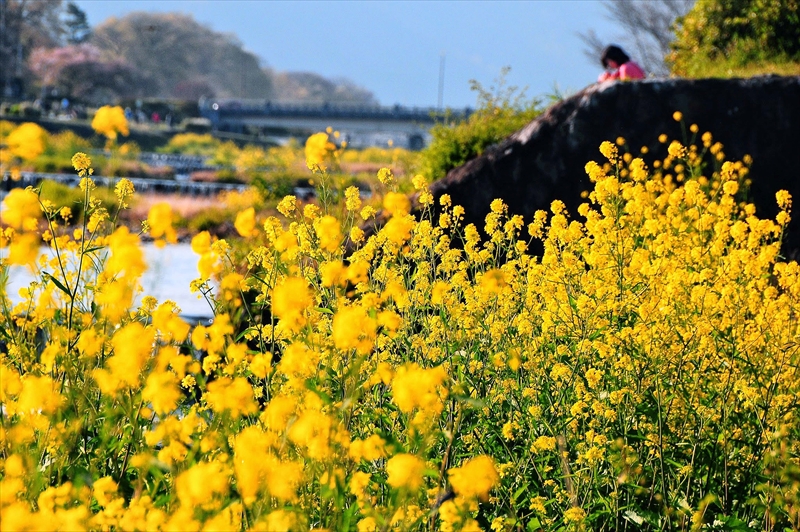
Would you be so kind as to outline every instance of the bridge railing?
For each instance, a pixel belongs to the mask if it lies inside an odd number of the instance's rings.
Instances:
[[[167,193],[190,196],[212,196],[224,191],[233,191],[242,192],[249,188],[247,184],[167,180],[163,179],[127,178],[132,182],[137,193],[152,193],[163,194]],[[48,180],[76,188],[79,184],[80,178],[74,174],[43,173],[33,172],[23,172],[18,180],[13,180],[6,176],[2,177],[2,186],[0,190],[3,196],[13,188],[23,188],[29,186],[37,187],[43,181]],[[121,178],[102,176],[91,176],[98,185],[106,187],[113,187]]]
[[[200,111],[203,116],[246,116],[347,118],[351,119],[408,120],[423,122],[434,122],[446,115],[441,109],[398,106],[388,106],[338,103],[285,103],[259,100],[219,99],[214,101],[207,100],[200,103]],[[469,107],[462,110],[447,110],[447,117],[459,119],[468,117],[473,111]]]

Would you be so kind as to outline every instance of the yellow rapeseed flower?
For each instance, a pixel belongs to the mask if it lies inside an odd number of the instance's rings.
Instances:
[[[201,255],[211,250],[211,236],[208,231],[204,231],[199,233],[192,238],[191,244],[191,248],[194,253]]]
[[[556,441],[555,437],[547,436],[539,436],[533,443],[531,449],[535,453],[545,451],[553,451],[556,447]]]
[[[342,262],[337,260],[337,261],[326,262],[321,264],[319,268],[321,279],[322,287],[330,287],[344,283],[347,280],[345,276],[346,268]]]
[[[630,175],[632,180],[638,182],[644,181],[647,177],[647,168],[644,162],[641,158],[636,158],[631,161],[629,166],[630,170]]]
[[[10,243],[9,248],[8,263],[11,265],[17,265],[24,266],[33,264],[37,258],[39,253],[39,238],[36,234],[28,233],[17,235]]]
[[[116,498],[118,487],[117,483],[109,476],[98,478],[93,484],[92,489],[92,494],[93,496],[101,507],[108,507],[112,500]]]
[[[678,159],[686,157],[687,151],[686,149],[679,141],[675,140],[670,143],[668,147],[668,152],[671,157]]]
[[[121,274],[130,279],[138,278],[147,268],[144,258],[143,252],[139,246],[139,239],[138,235],[130,233],[127,227],[122,226],[108,237],[108,245],[110,252],[110,256],[106,264],[105,271],[110,278]]]
[[[223,494],[229,489],[230,472],[221,463],[215,462],[201,463],[194,465],[186,471],[180,474],[175,481],[175,488],[180,504],[188,508],[203,507],[211,503],[214,498]]]
[[[393,401],[403,413],[409,413],[418,408],[435,412],[440,412],[443,407],[442,401],[447,396],[447,392],[442,387],[447,377],[447,373],[441,366],[425,369],[412,362],[402,367],[398,368],[392,381],[392,387]]]
[[[343,238],[341,231],[341,225],[338,219],[330,215],[326,215],[314,221],[314,225],[319,241],[320,249],[330,252],[334,252],[338,250]]]
[[[388,240],[393,243],[399,245],[411,238],[411,232],[414,227],[415,221],[411,215],[407,215],[405,216],[393,216],[380,231],[381,234],[385,235]]]
[[[779,209],[787,210],[791,207],[792,201],[791,194],[786,190],[781,189],[776,194],[776,198]]]
[[[306,164],[309,169],[319,168],[325,170],[324,162],[328,159],[329,154],[335,150],[335,145],[329,141],[328,133],[319,132],[310,136],[305,143],[305,152]]]
[[[389,192],[384,196],[383,203],[383,208],[392,215],[400,215],[409,214],[411,207],[411,203],[409,199],[406,195],[401,193]]]
[[[617,157],[618,153],[617,147],[612,143],[608,141],[603,141],[600,146],[600,153],[613,163],[615,162]]]
[[[109,139],[117,139],[118,133],[128,137],[129,133],[128,123],[123,110],[120,106],[110,106],[106,105],[97,110],[91,124],[92,127],[96,132],[105,136]]]
[[[350,231],[349,236],[351,241],[356,244],[360,243],[364,240],[365,236],[365,232],[361,228],[357,226],[353,226]]]
[[[377,176],[379,182],[386,186],[389,186],[395,183],[395,177],[391,169],[384,167],[378,171]]]
[[[296,513],[290,511],[278,509],[269,513],[264,520],[263,527],[257,527],[256,529],[279,532],[287,532],[297,529],[298,518]]]
[[[585,519],[586,515],[585,511],[579,507],[572,507],[564,512],[564,520],[569,523],[575,523],[583,521]]]
[[[132,182],[128,178],[124,178],[119,180],[115,187],[115,194],[121,204],[123,208],[127,207],[127,201],[134,193],[134,187]],[[73,164],[75,164],[75,159],[73,156]]]
[[[499,481],[499,475],[493,457],[482,455],[469,460],[460,467],[450,469],[448,472],[449,479],[455,493],[466,498],[477,498],[481,500],[488,500],[489,495],[489,491],[497,485]]]
[[[329,457],[332,451],[330,445],[334,430],[334,422],[331,417],[316,410],[305,410],[300,416],[292,425],[288,432],[288,439],[302,448],[309,458],[317,460],[323,460]]]
[[[387,483],[394,488],[401,488],[416,492],[422,485],[424,480],[423,475],[426,469],[425,462],[415,455],[406,453],[401,453],[390,458],[386,463],[387,479]]]
[[[334,316],[332,327],[332,336],[335,346],[339,349],[344,350],[355,349],[360,353],[365,354],[369,352],[373,344],[376,334],[377,324],[375,319],[368,315],[366,309],[359,305],[340,308]]]
[[[142,398],[150,403],[155,413],[161,415],[167,414],[176,408],[178,401],[181,397],[181,393],[178,387],[178,380],[176,375],[171,372],[163,371],[165,372],[155,372],[149,375],[142,393]]]
[[[247,379],[239,377],[232,379],[226,377],[222,377],[211,382],[207,386],[208,390],[204,396],[205,400],[214,412],[221,413],[226,412],[235,419],[245,415],[251,414],[257,411],[257,406],[254,400],[253,390]]]
[[[351,458],[356,461],[364,460],[371,461],[377,460],[386,456],[386,451],[385,446],[387,442],[379,436],[375,434],[364,440],[353,440],[350,445],[348,453]]]
[[[366,221],[367,220],[372,217],[375,216],[376,212],[375,208],[371,206],[368,205],[361,209],[360,214],[361,218]]]
[[[272,292],[272,310],[273,314],[285,322],[287,327],[291,330],[297,330],[305,324],[304,312],[314,302],[306,280],[299,277],[289,277],[276,285]]]
[[[507,284],[506,274],[500,269],[494,268],[484,273],[480,281],[481,290],[488,294],[498,294]]]
[[[257,234],[256,227],[255,210],[252,206],[243,211],[239,212],[236,217],[234,224],[235,228],[241,237],[248,238]]]
[[[71,160],[72,164],[76,171],[80,172],[86,172],[91,166],[91,160],[89,156],[82,152],[78,152],[73,155]]]
[[[37,194],[31,188],[21,189],[17,188],[10,191],[3,201],[3,207],[0,213],[0,219],[4,223],[16,229],[35,230],[38,224],[38,220],[42,214]]]
[[[297,207],[297,201],[295,196],[291,195],[287,195],[279,202],[277,206],[277,210],[287,218],[292,216],[295,212]]]
[[[345,205],[347,210],[351,212],[355,212],[361,208],[361,204],[360,193],[358,188],[354,186],[349,186],[345,191]]]
[[[55,384],[50,376],[36,376],[30,375],[24,375],[21,379],[21,389],[15,405],[9,405],[10,415],[17,414],[24,416],[34,416],[51,414],[57,411],[64,399],[58,392],[56,382]]]
[[[151,236],[156,240],[156,245],[163,246],[164,240],[172,244],[177,243],[177,236],[173,224],[174,216],[171,205],[167,202],[160,202],[155,204],[150,208],[147,219]]]
[[[37,124],[33,123],[23,123],[13,130],[8,135],[5,141],[11,154],[26,161],[31,161],[35,159],[44,152],[47,136],[47,132]]]

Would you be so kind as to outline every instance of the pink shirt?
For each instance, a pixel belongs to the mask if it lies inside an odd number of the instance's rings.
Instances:
[[[628,61],[619,67],[619,69],[611,72],[603,72],[599,77],[598,82],[604,82],[604,81],[617,79],[624,80],[631,80],[644,79],[646,76],[642,68],[633,61]]]
[[[633,61],[629,61],[620,66],[619,71],[619,78],[622,80],[629,80],[644,79],[646,76],[642,68],[637,64]]]

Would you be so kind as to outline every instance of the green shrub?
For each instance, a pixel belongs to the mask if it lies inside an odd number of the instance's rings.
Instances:
[[[430,145],[421,153],[420,171],[432,180],[442,178],[451,169],[459,166],[483,153],[486,148],[499,142],[538,116],[541,112],[540,101],[536,99],[527,100],[524,95],[524,91],[518,92],[516,87],[505,87],[505,77],[510,69],[504,68],[497,82],[497,87],[483,88],[475,79],[471,83],[471,88],[478,93],[478,109],[467,120],[457,124],[445,123],[434,126],[431,131],[433,139]]]
[[[79,136],[69,129],[62,132],[48,135],[44,153],[37,158],[33,163],[37,171],[44,172],[67,173],[72,174],[74,171],[71,161],[72,155],[78,152],[87,152],[91,151],[91,143],[87,140]]]
[[[672,50],[667,59],[674,74],[690,77],[738,76],[771,73],[795,75],[800,73],[800,2],[792,0],[698,0],[692,10],[676,21],[676,40],[671,44]]]
[[[231,220],[229,213],[224,208],[211,208],[203,211],[190,218],[187,223],[189,229],[192,233],[196,233],[204,231],[212,231],[216,228]]]
[[[72,221],[80,220],[83,214],[84,202],[84,192],[80,188],[71,186],[53,181],[45,180],[41,185],[41,200],[49,200],[59,209],[63,207],[69,207],[72,212]],[[115,212],[117,204],[117,200],[113,188],[107,188],[99,185],[93,192],[94,197],[100,200],[100,207],[104,208],[111,213]]]
[[[34,166],[37,172],[58,173],[72,173],[73,168],[69,159],[65,159],[57,155],[43,154],[38,157],[34,162]]]
[[[242,182],[239,180],[235,169],[229,168],[224,168],[217,171],[213,180],[213,181],[217,182],[226,183],[238,183]]]
[[[211,134],[186,133],[182,133],[171,138],[167,145],[156,150],[161,153],[165,153],[191,155],[212,157],[220,144],[219,140],[214,138]]]
[[[254,178],[251,184],[260,192],[265,199],[281,199],[286,196],[292,194],[296,181],[305,177],[286,172],[280,171],[278,172],[271,172],[259,175]]]

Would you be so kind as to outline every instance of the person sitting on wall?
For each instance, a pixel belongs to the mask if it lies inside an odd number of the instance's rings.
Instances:
[[[633,80],[644,79],[646,76],[644,70],[627,55],[619,46],[613,45],[609,45],[603,51],[601,55],[601,63],[606,70],[599,76],[598,82],[603,82],[611,80]]]

